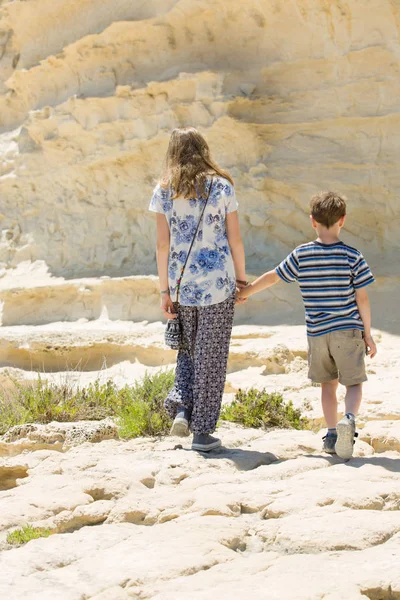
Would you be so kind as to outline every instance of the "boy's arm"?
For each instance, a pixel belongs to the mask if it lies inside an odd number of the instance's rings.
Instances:
[[[355,290],[356,301],[360,315],[362,321],[364,326],[364,337],[366,348],[367,354],[372,358],[376,355],[377,351],[376,345],[372,337],[371,332],[371,317],[370,304],[367,291],[364,286]]]
[[[245,287],[240,290],[237,295],[238,298],[246,298],[252,295],[277,283],[280,279],[275,270],[271,270],[261,276],[252,283]]]

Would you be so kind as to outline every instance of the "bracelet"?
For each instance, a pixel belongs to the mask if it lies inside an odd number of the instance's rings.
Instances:
[[[246,285],[248,285],[248,281],[244,281],[242,280],[236,279],[236,282],[240,284],[248,286]]]
[[[160,293],[161,295],[168,294],[170,293],[170,289],[169,288],[165,290],[161,290]]]

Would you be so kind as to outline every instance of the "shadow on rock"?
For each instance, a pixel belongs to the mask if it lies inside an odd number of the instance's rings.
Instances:
[[[320,459],[322,458],[332,465],[342,464],[348,467],[356,468],[360,468],[366,465],[372,465],[385,468],[387,470],[393,472],[400,472],[400,458],[394,458],[379,456],[358,457],[354,457],[349,460],[345,461],[334,455],[330,456],[319,454],[318,455],[312,454],[304,455],[308,458],[316,458]]]
[[[253,470],[263,465],[268,465],[276,462],[280,460],[278,457],[271,453],[267,452],[261,452],[249,450],[243,450],[239,448],[227,448],[223,446],[222,447],[209,453],[200,453],[204,458],[213,460],[218,459],[224,459],[232,461],[238,470],[243,471]]]
[[[365,465],[372,465],[382,467],[389,471],[394,472],[400,472],[400,458],[394,458],[379,456],[372,456],[368,457],[356,457],[345,463],[348,467],[359,468]]]

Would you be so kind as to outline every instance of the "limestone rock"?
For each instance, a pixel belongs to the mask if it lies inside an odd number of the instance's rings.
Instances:
[[[0,575],[0,593],[9,599],[54,597],[55,589],[60,598],[68,600],[84,595],[99,599],[140,597],[173,598],[206,598],[212,587],[224,598],[243,598],[251,592],[256,598],[265,598],[266,585],[272,598],[282,600],[292,596],[296,586],[296,597],[361,598],[377,589],[382,596],[390,588],[392,596],[400,593],[397,564],[400,555],[399,536],[400,524],[398,506],[400,496],[399,453],[393,450],[376,455],[366,443],[357,443],[356,457],[346,464],[336,457],[322,455],[320,435],[310,432],[282,431],[266,432],[225,425],[219,431],[225,444],[222,448],[207,455],[189,451],[190,442],[183,440],[180,449],[174,450],[176,439],[119,441],[113,440],[73,447],[63,453],[45,449],[23,454],[26,476],[16,481],[14,487],[1,492],[0,542],[3,548]],[[10,549],[6,542],[6,533],[27,522],[51,529],[51,537],[31,541],[19,548]],[[10,469],[22,464],[21,457],[2,459]],[[343,574],[338,582],[337,571]]]
[[[360,434],[362,440],[363,440],[372,446],[376,452],[386,452],[388,449],[393,450],[400,451],[400,420],[392,421],[384,421],[372,421],[366,424],[366,425],[362,430]]]
[[[90,421],[68,422],[64,423],[55,421],[45,425],[33,423],[15,426],[9,429],[2,437],[2,441],[17,446],[20,452],[24,450],[51,449],[60,451],[69,447],[87,442],[95,443],[107,439],[118,438],[117,426],[112,419],[108,418],[100,421]]]
[[[256,272],[272,266],[294,246],[312,237],[307,213],[309,197],[320,188],[335,188],[349,196],[349,218],[343,239],[364,251],[378,275],[385,275],[398,247],[397,152],[399,73],[399,11],[390,0],[372,3],[367,12],[360,2],[325,4],[314,0],[291,3],[253,0],[227,5],[224,0],[175,0],[140,3],[91,0],[76,2],[38,0],[34,8],[31,2],[3,2],[0,14],[2,94],[0,98],[1,127],[3,131],[0,191],[3,236],[0,243],[0,259],[7,268],[16,268],[22,261],[45,261],[53,275],[71,278],[103,275],[120,276],[155,273],[154,224],[146,209],[158,173],[172,127],[196,124],[206,135],[217,159],[235,175],[249,268]]]

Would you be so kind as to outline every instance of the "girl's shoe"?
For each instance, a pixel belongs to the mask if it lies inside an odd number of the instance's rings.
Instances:
[[[193,439],[192,446],[192,450],[204,452],[208,452],[221,446],[221,440],[212,436],[208,434],[194,434]]]
[[[180,437],[186,437],[190,435],[189,425],[190,413],[187,409],[183,407],[179,407],[177,413],[170,431],[170,435]]]
[[[336,454],[341,458],[347,460],[352,458],[355,439],[358,435],[355,430],[356,429],[354,416],[345,415],[337,424],[336,428],[337,432],[337,440],[335,447]]]

